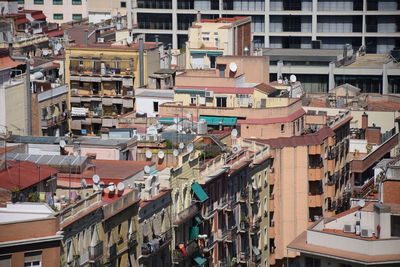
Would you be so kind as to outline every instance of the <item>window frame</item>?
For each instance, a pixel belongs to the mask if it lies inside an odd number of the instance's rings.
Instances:
[[[82,15],[83,14],[72,14],[72,20],[81,20],[83,18]],[[76,16],[80,16],[80,18],[78,19],[73,17],[75,17]]]
[[[63,17],[63,13],[53,13],[53,19],[56,20],[63,20],[64,18]],[[59,18],[56,18],[56,16],[59,16]]]

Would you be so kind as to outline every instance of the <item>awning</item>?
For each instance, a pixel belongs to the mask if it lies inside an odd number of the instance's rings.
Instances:
[[[200,215],[196,215],[194,218],[197,224],[201,224],[203,220],[201,216]]]
[[[195,261],[198,266],[203,266],[207,261],[205,258],[201,257],[194,257],[193,260]]]
[[[252,248],[253,252],[253,254],[257,256],[260,255],[260,250],[259,252],[258,248],[253,246]]]
[[[195,239],[197,239],[199,235],[199,227],[195,226],[190,228],[190,232],[189,236],[190,240]]]
[[[207,125],[227,125],[232,126],[237,124],[237,118],[235,117],[220,117],[204,116],[200,116],[200,119],[205,119],[207,123]]]
[[[191,89],[187,88],[189,89],[175,89],[175,93],[183,93],[198,94],[205,94],[205,90],[201,90]]]
[[[223,55],[223,51],[219,51],[205,50],[199,50],[195,51],[190,51],[190,53],[191,55],[202,54],[210,55],[215,56],[219,56]]]
[[[200,184],[196,183],[193,183],[191,186],[192,190],[195,194],[199,201],[203,202],[208,199],[208,195],[207,194],[203,189]]]
[[[177,118],[171,117],[160,117],[159,119],[159,123],[166,124],[174,124],[176,119]]]

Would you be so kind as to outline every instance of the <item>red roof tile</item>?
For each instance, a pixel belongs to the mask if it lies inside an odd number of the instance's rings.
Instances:
[[[14,68],[20,65],[24,65],[25,64],[24,62],[20,62],[14,61],[11,57],[7,56],[4,56],[0,58],[0,70]]]
[[[64,35],[64,31],[62,30],[56,30],[48,32],[47,33],[48,37],[53,37],[62,36]]]
[[[326,127],[313,134],[310,134],[302,136],[285,137],[270,139],[256,139],[254,140],[261,143],[268,144],[273,149],[285,147],[307,146],[308,145],[318,145],[322,144],[324,140],[330,136],[334,136],[334,131],[330,128]]]
[[[10,190],[17,188],[24,189],[36,184],[40,181],[45,180],[49,178],[53,175],[59,173],[56,169],[43,165],[39,165],[31,162],[23,161],[18,162],[14,161],[7,161],[8,167],[0,172],[0,187],[5,189]],[[40,172],[40,177],[38,176]]]
[[[367,106],[367,110],[372,111],[400,111],[400,103],[395,102],[391,101],[369,101]]]
[[[251,94],[254,92],[254,88],[252,87],[213,87],[195,86],[175,86],[175,89],[197,89],[202,90],[213,91],[214,93],[231,94]]]
[[[263,83],[261,83],[259,84],[258,85],[254,87],[259,90],[268,93],[266,94],[270,94],[278,90],[270,85]]]

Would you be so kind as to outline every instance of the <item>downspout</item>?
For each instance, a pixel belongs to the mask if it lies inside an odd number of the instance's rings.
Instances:
[[[139,69],[140,83],[140,87],[143,87],[144,85],[144,44],[143,37],[142,37],[140,38],[139,39]]]
[[[28,57],[20,56],[13,56],[13,48],[11,42],[9,45],[9,56],[13,59],[19,61],[24,61],[26,64],[26,74],[25,72],[26,78],[26,88],[27,92],[26,99],[26,128],[25,134],[30,135],[32,135],[32,106],[31,99],[32,93],[30,85],[30,62]]]

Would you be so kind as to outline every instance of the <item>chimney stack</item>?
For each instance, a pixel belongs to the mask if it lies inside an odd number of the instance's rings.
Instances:
[[[364,112],[362,115],[362,123],[361,128],[365,130],[368,128],[368,115]]]

